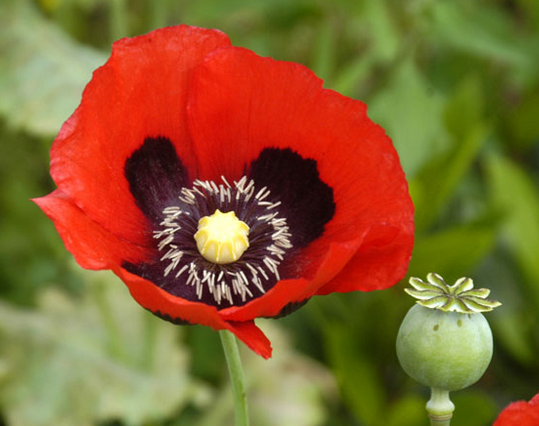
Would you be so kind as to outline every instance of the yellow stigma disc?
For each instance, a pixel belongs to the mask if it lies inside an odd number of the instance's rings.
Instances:
[[[212,215],[203,217],[199,220],[198,229],[194,236],[196,241],[198,250],[203,257],[210,262],[218,264],[227,264],[237,261],[243,254],[249,246],[248,233],[249,235],[249,226],[238,218],[233,211],[222,213],[218,208]]]

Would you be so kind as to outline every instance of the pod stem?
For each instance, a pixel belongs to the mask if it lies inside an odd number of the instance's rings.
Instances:
[[[449,391],[436,388],[431,388],[431,399],[427,402],[426,407],[431,424],[431,426],[450,426],[450,421],[453,415],[455,407],[449,397]]]

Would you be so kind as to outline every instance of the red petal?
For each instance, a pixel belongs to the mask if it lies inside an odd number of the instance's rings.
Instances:
[[[199,172],[202,179],[216,180],[222,175],[230,179],[239,178],[244,172],[244,166],[257,157],[263,147],[283,148],[296,145],[306,145],[300,155],[310,151],[319,155],[321,150],[327,147],[329,142],[325,141],[321,147],[315,142],[310,150],[306,138],[316,129],[310,129],[309,109],[318,101],[322,83],[311,71],[299,64],[275,61],[269,58],[262,58],[245,49],[232,47],[216,50],[194,72],[188,99],[188,116],[191,133],[199,162]]]
[[[140,261],[148,256],[147,249],[129,243],[118,238],[90,219],[82,210],[77,207],[69,197],[60,190],[56,190],[47,196],[33,200],[53,222],[66,247],[74,256],[76,260],[83,268],[92,269],[108,269],[111,262],[120,262],[124,260],[135,262]]]
[[[332,279],[352,257],[362,239],[360,237],[357,241],[346,243],[332,243],[324,252],[324,256],[319,264],[315,263],[311,272],[308,267],[304,271],[305,278],[282,280],[277,283],[266,295],[254,300],[243,306],[224,309],[219,313],[227,320],[245,321],[258,317],[275,317],[288,303],[300,302],[312,297],[322,285]],[[305,254],[305,258],[311,255],[314,259],[321,256],[314,253],[310,247]]]
[[[188,103],[188,111],[190,130],[200,164],[199,169],[203,178],[214,179],[222,174],[232,179],[240,177],[248,163],[258,156],[263,147],[290,148],[304,157],[316,160],[321,180],[333,188],[336,211],[323,236],[311,244],[311,256],[301,256],[316,268],[320,265],[331,242],[355,242],[369,232],[371,242],[367,242],[350,267],[358,274],[361,269],[371,272],[381,267],[373,281],[361,280],[340,285],[336,282],[324,292],[379,288],[393,285],[406,268],[413,242],[413,207],[406,182],[396,151],[382,129],[367,118],[365,104],[322,88],[322,82],[303,66],[260,57],[242,48],[227,47],[212,52],[194,72]],[[395,236],[402,234],[397,241],[393,242]],[[392,244],[385,249],[383,244]]]
[[[539,425],[539,393],[528,403],[524,401],[519,401],[512,403],[503,410],[493,425],[494,426],[535,426]]]
[[[271,343],[261,330],[255,325],[253,321],[237,322],[231,321],[227,323],[229,325],[228,329],[233,333],[252,350],[266,359],[270,358],[272,353]]]
[[[174,296],[158,287],[153,283],[129,272],[114,264],[112,269],[127,285],[132,296],[143,307],[153,312],[162,315],[167,315],[174,319],[181,319],[190,323],[208,326],[216,330],[226,329],[231,331],[251,349],[265,358],[271,357],[271,347],[270,342],[260,329],[251,321],[230,321],[222,317],[215,307],[197,302],[193,302]]]
[[[406,223],[399,224],[402,229],[392,226],[381,226],[371,229],[367,235],[365,240],[349,263],[345,267],[335,278],[321,288],[317,293],[321,295],[336,292],[345,292],[359,290],[366,291],[377,290],[387,288],[399,282],[406,274],[409,261],[411,257],[414,237],[414,229],[413,222],[408,222],[408,227],[405,227]]]
[[[136,207],[124,175],[124,165],[126,160],[136,148],[140,147],[146,137],[165,136],[174,143],[178,154],[187,168],[193,170],[195,163],[191,145],[187,134],[185,113],[186,89],[192,70],[206,55],[217,47],[230,44],[227,36],[219,31],[183,26],[160,29],[144,36],[120,40],[113,45],[111,57],[104,66],[95,71],[92,80],[84,91],[81,105],[64,125],[51,150],[51,175],[60,189],[65,193],[88,215],[107,230],[124,239],[142,244],[148,239],[146,220]]]

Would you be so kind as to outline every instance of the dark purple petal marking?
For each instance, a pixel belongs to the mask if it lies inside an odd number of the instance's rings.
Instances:
[[[124,170],[131,192],[138,206],[148,219],[154,224],[159,224],[162,219],[162,212],[164,208],[174,202],[178,195],[180,189],[186,185],[188,178],[187,171],[179,158],[171,141],[163,136],[158,138],[146,138],[142,146],[127,159]]]
[[[162,319],[176,325],[194,325],[194,324],[186,320],[182,319],[178,317],[173,317],[167,314],[165,314],[160,311],[155,311],[155,312],[150,310],[153,314]]]
[[[292,302],[284,306],[276,315],[272,317],[268,317],[268,318],[277,319],[282,318],[289,315],[293,313],[300,308],[306,305],[310,299],[311,298],[306,299],[299,302]]]
[[[331,220],[335,212],[335,205],[332,188],[320,180],[315,159],[306,159],[289,149],[265,148],[260,154],[250,165],[247,173],[248,177],[256,182],[258,186],[266,186],[282,203],[280,211],[286,218],[292,234],[291,242],[295,248],[302,248],[323,234],[325,224]]]

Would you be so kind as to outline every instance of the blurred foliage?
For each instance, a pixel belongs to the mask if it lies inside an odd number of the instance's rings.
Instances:
[[[24,426],[56,425],[60,426],[91,425],[96,419],[123,418],[127,424],[138,425],[173,414],[181,406],[203,397],[204,388],[193,380],[188,373],[187,352],[179,346],[176,329],[133,304],[126,289],[111,282],[109,273],[86,273],[79,276],[86,281],[87,293],[81,299],[71,299],[56,288],[43,291],[34,309],[18,309],[3,302],[0,306],[1,336],[3,343],[0,355],[4,365],[0,401],[6,408],[5,413],[8,424]]]
[[[477,386],[454,394],[457,409],[453,426],[489,425],[500,409],[512,399],[529,399],[539,388],[539,174],[539,2],[530,0],[362,0],[203,0],[0,0],[0,325],[0,426],[74,425],[215,426],[230,424],[232,412],[227,376],[216,333],[202,327],[179,328],[156,320],[132,302],[123,285],[109,274],[87,273],[74,266],[50,223],[28,199],[48,193],[54,187],[48,176],[48,151],[59,128],[75,108],[93,70],[107,59],[113,39],[147,32],[156,27],[183,23],[225,30],[234,43],[272,57],[304,63],[325,80],[325,85],[369,104],[369,115],[386,129],[399,151],[416,207],[417,240],[409,274],[422,277],[434,270],[450,280],[470,274],[478,285],[489,286],[504,305],[488,316],[494,331],[496,349],[492,365]],[[297,313],[279,321],[262,323],[275,345],[275,358],[266,362],[244,351],[254,424],[258,426],[287,425],[426,426],[424,407],[428,391],[405,376],[397,362],[393,344],[399,324],[412,301],[402,293],[403,283],[388,291],[315,298]]]

